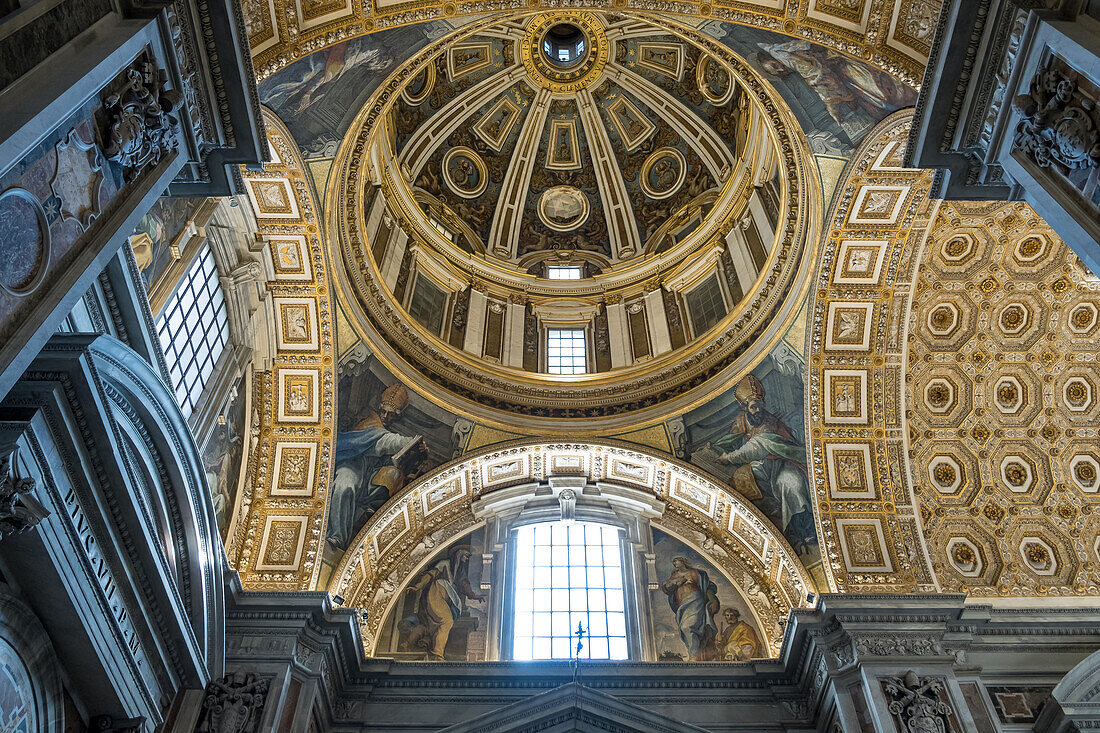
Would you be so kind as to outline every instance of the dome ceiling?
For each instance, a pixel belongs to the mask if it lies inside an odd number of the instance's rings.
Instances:
[[[484,420],[513,424],[520,414],[534,423],[562,418],[628,420],[628,415],[657,413],[702,397],[710,379],[758,357],[794,313],[806,272],[799,266],[821,202],[816,176],[808,175],[809,151],[790,110],[746,63],[706,35],[679,26],[617,14],[553,11],[502,21],[485,20],[430,45],[392,73],[354,120],[334,163],[325,204],[356,315],[379,358],[398,371],[414,375],[411,386],[449,405],[456,399]],[[548,332],[562,327],[584,331],[587,366],[563,379],[548,366]],[[555,280],[547,265],[574,265],[580,279]],[[548,40],[552,32],[570,40],[571,48]]]
[[[528,22],[506,23],[465,39],[434,59],[413,78],[392,109],[394,152],[425,214],[461,229],[456,243],[468,252],[485,254],[527,268],[551,255],[587,261],[595,273],[644,254],[663,251],[711,212],[722,185],[728,180],[744,152],[748,121],[740,91],[727,69],[684,40],[637,21],[611,21],[606,27],[591,14],[537,16]],[[563,66],[550,59],[543,46],[551,25],[576,29],[585,53],[573,65]]]

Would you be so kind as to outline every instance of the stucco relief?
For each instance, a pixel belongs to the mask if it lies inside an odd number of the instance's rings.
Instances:
[[[316,561],[322,547],[334,423],[334,322],[327,284],[327,264],[318,231],[313,195],[296,149],[285,128],[270,114],[267,119],[272,160],[260,171],[241,170],[250,201],[259,217],[258,237],[270,255],[274,279],[268,283],[278,320],[278,339],[270,371],[255,373],[247,447],[241,442],[242,459],[248,462],[237,497],[230,493],[233,516],[225,518],[227,554],[247,587],[290,590],[310,588],[321,565]]]
[[[1090,335],[1100,297],[1100,282],[1087,272],[1054,233],[1026,204],[949,202],[940,207],[923,251],[914,290],[906,385],[909,448],[915,488],[938,579],[945,590],[981,595],[1054,595],[1095,594],[1097,586],[1095,539],[1100,530],[1093,514],[1096,504],[1096,391],[1100,376]],[[937,372],[950,367],[960,390],[973,398],[967,409],[940,415],[926,397]],[[936,313],[966,298],[968,315],[951,334],[935,329]],[[958,466],[956,478],[947,482],[952,463]]]
[[[842,592],[878,592],[934,588],[909,485],[901,394],[909,288],[919,244],[936,205],[928,198],[932,172],[902,169],[897,161],[909,130],[909,113],[897,113],[872,131],[855,156],[829,218],[809,327],[808,412],[810,463],[822,556],[834,590]],[[945,363],[916,398],[934,405],[934,415],[963,413],[971,398],[961,387],[964,379],[954,365]],[[952,336],[969,315],[965,303],[935,312],[931,327]],[[956,477],[964,467],[939,461],[937,479],[946,491],[956,492]],[[863,322],[850,315],[848,326],[840,318],[846,313],[864,313]]]

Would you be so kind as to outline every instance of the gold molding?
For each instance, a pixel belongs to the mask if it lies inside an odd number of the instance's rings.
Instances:
[[[864,61],[914,87],[919,89],[937,20],[938,4],[891,0],[873,3],[866,30],[855,30],[848,24],[808,15],[813,0],[787,0],[779,8],[770,0],[678,0],[674,5],[658,0],[626,0],[616,9],[634,14],[676,19],[681,22],[696,24],[712,20],[761,28],[795,38],[803,38]],[[448,18],[485,15],[485,4],[474,0],[410,0],[405,2],[354,4],[348,13],[327,22],[314,24],[300,16],[297,1],[276,0],[268,7],[251,8],[260,0],[246,0],[246,15],[268,15],[267,22],[253,23],[257,33],[249,40],[253,47],[253,63],[260,81],[309,54],[354,37],[381,30]],[[499,6],[498,19],[507,19],[540,9],[542,0],[509,0]],[[605,0],[579,0],[569,9],[574,12],[608,10]]]
[[[807,418],[815,510],[824,568],[836,592],[925,592],[938,590],[925,550],[920,522],[907,468],[903,397],[905,330],[915,258],[938,203],[929,198],[934,173],[930,171],[909,170],[888,164],[906,142],[912,113],[911,109],[893,114],[872,130],[849,164],[826,222],[827,229],[807,338],[808,355]],[[850,337],[834,341],[827,314],[838,307],[850,309],[851,329],[860,331],[859,313],[867,314],[868,346]],[[882,187],[904,189],[898,208],[888,207],[895,216],[870,220],[866,207],[877,207],[865,192]],[[853,263],[839,261],[836,252],[855,240],[882,249],[883,267],[875,267],[878,258],[852,248]],[[853,269],[873,274],[858,285],[830,286],[843,268],[851,276]]]
[[[525,424],[539,432],[598,431],[613,425],[653,424],[702,402],[758,360],[796,313],[791,303],[808,285],[820,219],[821,195],[815,164],[802,134],[789,110],[779,102],[766,107],[782,162],[786,168],[789,191],[779,228],[782,242],[772,249],[755,293],[741,302],[728,317],[715,343],[661,355],[636,367],[564,381],[493,364],[447,348],[393,307],[373,260],[362,255],[360,222],[361,192],[348,177],[363,178],[359,170],[376,122],[384,120],[391,99],[410,76],[438,50],[433,46],[401,69],[379,89],[357,118],[336,159],[338,174],[331,177],[327,195],[328,225],[345,267],[339,269],[338,292],[358,305],[349,310],[364,321],[360,328],[375,354],[395,373],[406,375],[408,385],[439,405],[488,425]],[[778,99],[774,90],[728,50],[705,35],[664,21],[654,21],[725,62],[751,96]],[[545,288],[544,298],[559,294],[552,286],[529,277],[532,288]],[[634,275],[640,285],[655,276],[651,267]],[[398,185],[388,167],[380,171],[384,185]],[[409,226],[408,212],[398,212],[403,226]],[[583,298],[590,293],[571,290],[569,295]],[[593,296],[607,284],[593,283]],[[507,288],[494,294],[507,298]]]
[[[352,542],[332,577],[328,592],[343,597],[345,606],[368,609],[369,615],[359,625],[366,655],[373,655],[379,629],[391,611],[405,582],[431,559],[431,545],[425,537],[458,537],[479,525],[470,506],[476,499],[494,491],[542,481],[553,471],[558,457],[570,457],[569,466],[580,466],[589,480],[616,483],[650,494],[665,505],[664,512],[653,524],[695,545],[711,545],[723,551],[706,553],[739,587],[748,582],[760,588],[757,592],[741,592],[761,621],[771,656],[779,653],[783,634],[780,622],[793,609],[808,606],[807,593],[816,590],[813,581],[785,539],[761,513],[738,494],[686,463],[642,451],[638,446],[611,441],[583,442],[516,441],[471,454],[444,466],[401,491],[383,509],[371,517]]]

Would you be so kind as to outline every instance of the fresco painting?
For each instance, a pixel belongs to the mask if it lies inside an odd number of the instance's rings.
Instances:
[[[390,73],[431,41],[452,31],[458,25],[443,21],[431,21],[362,36],[328,47],[287,66],[261,82],[259,92],[261,102],[272,109],[287,126],[306,159],[332,157],[352,120],[375,90]]]
[[[174,197],[164,196],[159,198],[140,221],[130,240],[139,272],[146,289],[150,291],[174,259],[172,245],[183,246],[177,240],[195,212],[205,199],[201,197]]]
[[[709,20],[698,26],[700,30],[717,39],[737,53],[779,91],[806,132],[815,154],[850,154],[876,124],[894,111],[916,104],[916,91],[885,73],[854,58],[803,39],[795,39],[760,29]]]
[[[813,513],[811,487],[807,471],[804,414],[805,362],[796,345],[802,345],[803,313],[785,337],[761,363],[723,394],[684,416],[690,461],[729,486],[759,509],[782,533],[808,570],[821,562]]]
[[[484,661],[486,654],[487,613],[489,606],[489,591],[481,589],[482,555],[485,550],[485,533],[482,527],[440,550],[402,590],[395,607],[381,629],[378,647],[380,656],[390,656],[400,659],[444,661]]]
[[[657,529],[652,529],[659,589],[651,591],[654,637],[659,661],[745,661],[763,656],[765,652],[754,618],[740,594],[729,580],[697,552],[676,538]]]
[[[214,510],[220,533],[226,538],[234,511],[243,465],[243,437],[246,431],[245,421],[247,384],[250,380],[246,376],[240,378],[224,410],[218,417],[213,431],[201,453],[209,490],[213,498]]]
[[[421,398],[388,371],[345,323],[337,337],[344,348],[338,365],[337,406],[337,427],[323,562],[330,573],[369,518],[413,480],[450,460],[461,450],[468,433],[455,429],[456,418]]]

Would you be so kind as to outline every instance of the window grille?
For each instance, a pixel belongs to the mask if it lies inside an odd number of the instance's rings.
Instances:
[[[700,285],[686,294],[686,300],[695,336],[699,337],[720,321],[726,314],[726,307],[716,275],[711,275]]]
[[[157,333],[172,380],[172,388],[185,418],[190,416],[229,341],[229,331],[226,307],[213,256],[208,246],[204,246],[195,258],[167,302],[156,324]]]
[[[587,373],[587,361],[585,331],[581,329],[547,329],[547,371],[551,374],[570,375],[583,374]]]
[[[568,659],[576,655],[578,623],[583,629],[583,647],[579,656],[584,659],[628,659],[628,653],[622,559],[618,529],[607,525],[553,522],[522,526],[515,531],[516,549],[512,646],[513,658],[519,660],[550,659]]]

